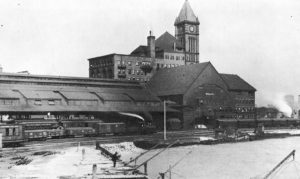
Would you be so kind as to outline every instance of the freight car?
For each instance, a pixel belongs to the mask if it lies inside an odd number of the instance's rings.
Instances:
[[[93,126],[94,130],[95,128],[96,134],[97,135],[103,135],[112,134],[116,135],[125,134],[126,132],[125,123],[95,123]]]
[[[65,137],[84,137],[95,136],[95,130],[93,128],[89,127],[73,127],[71,128],[66,128],[65,131]]]
[[[2,135],[2,142],[4,147],[9,146],[17,146],[21,144],[25,140],[24,135],[24,133],[23,126],[18,124],[10,124],[0,123],[0,132]]]
[[[261,118],[259,119],[217,119],[216,125],[217,129],[219,127],[224,128],[228,127],[239,128],[254,128],[259,124],[261,124],[265,126],[266,127],[284,128],[289,127],[289,128],[300,127],[300,119],[288,118]]]
[[[44,140],[52,138],[61,138],[65,136],[65,130],[61,128],[57,128],[59,129],[44,129],[30,130],[26,130],[24,131],[25,135],[25,139],[28,141],[39,140]]]

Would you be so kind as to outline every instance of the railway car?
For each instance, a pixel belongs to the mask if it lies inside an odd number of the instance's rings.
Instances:
[[[35,130],[50,129],[54,129],[58,127],[59,126],[57,121],[55,120],[47,120],[41,119],[43,120],[27,120],[17,121],[17,123],[22,124],[24,126],[24,130]]]
[[[3,145],[4,147],[9,146],[17,146],[24,142],[25,140],[24,132],[23,127],[22,125],[16,124],[10,124],[0,123],[0,133],[2,133],[2,139]]]
[[[65,137],[80,137],[91,136],[95,136],[96,132],[95,134],[95,129],[94,129],[90,127],[72,127],[70,128],[65,128]]]
[[[125,123],[96,123],[92,125],[95,130],[97,135],[101,135],[112,134],[116,135],[123,134],[126,132]]]
[[[42,129],[38,130],[27,130],[23,131],[25,132],[25,137],[27,141],[40,140],[46,140],[48,138],[48,134],[46,130]]]

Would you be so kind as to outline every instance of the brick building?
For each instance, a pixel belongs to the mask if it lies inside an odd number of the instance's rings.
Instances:
[[[128,55],[116,54],[112,54],[89,59],[89,76],[92,78],[102,78],[121,79],[142,81],[143,82],[148,81],[155,72],[162,68],[170,68],[182,65],[199,63],[199,20],[195,15],[188,1],[185,1],[174,24],[175,28],[175,37],[168,32],[166,32],[156,39],[154,35],[151,32],[147,38],[147,45],[140,45]]]
[[[196,124],[214,125],[216,118],[232,118],[241,119],[254,118],[255,114],[255,89],[245,81],[237,75],[219,74],[210,62],[191,65],[179,66],[179,67],[161,70],[156,73],[147,84],[147,87],[162,100],[168,100],[176,102],[175,108],[176,108],[182,112],[179,117],[184,128],[191,128]]]

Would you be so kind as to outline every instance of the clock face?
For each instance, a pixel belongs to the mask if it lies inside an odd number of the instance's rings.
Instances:
[[[194,32],[194,27],[192,26],[189,27],[190,32]]]

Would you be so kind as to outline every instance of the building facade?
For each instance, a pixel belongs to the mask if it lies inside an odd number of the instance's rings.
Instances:
[[[140,45],[128,55],[114,54],[97,57],[89,59],[89,76],[92,78],[104,78],[119,79],[134,80],[142,82],[147,82],[155,72],[162,68],[171,68],[179,66],[199,63],[199,20],[195,15],[188,1],[185,1],[174,24],[175,28],[175,37],[168,32],[164,32],[157,40],[151,32],[147,38],[147,45]]]
[[[182,127],[186,129],[191,128],[198,124],[203,124],[213,126],[215,125],[216,119],[247,119],[255,117],[255,88],[254,88],[241,78],[236,75],[224,74],[219,74],[210,62],[191,65],[180,66],[175,68],[159,70],[150,80],[146,86],[163,101],[163,100],[174,101],[176,104],[172,106],[182,112],[177,116],[182,123]],[[175,117],[173,116],[169,116],[166,118]]]

